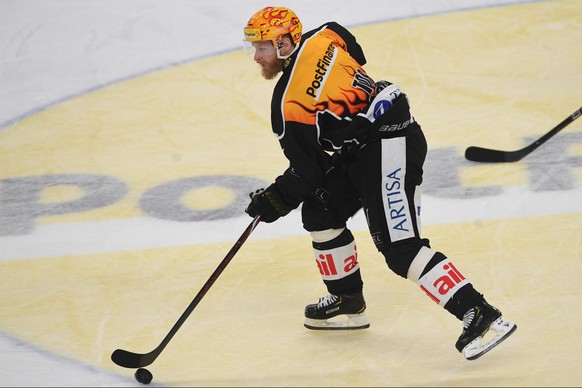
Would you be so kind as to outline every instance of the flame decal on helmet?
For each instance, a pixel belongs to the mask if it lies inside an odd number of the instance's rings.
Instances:
[[[281,7],[265,7],[253,15],[249,20],[245,29],[245,40],[251,42],[258,41],[271,40],[275,41],[278,38],[288,33],[291,34],[293,40],[296,44],[300,42],[302,33],[302,26],[300,21],[294,12],[287,8]]]

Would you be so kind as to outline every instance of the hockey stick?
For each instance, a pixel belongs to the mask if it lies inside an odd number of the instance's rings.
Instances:
[[[465,152],[465,156],[467,160],[478,162],[492,163],[515,162],[521,160],[575,120],[582,114],[582,107],[581,107],[547,133],[533,143],[521,149],[513,151],[505,151],[472,146],[468,147]]]
[[[135,353],[121,349],[117,349],[112,353],[111,358],[114,363],[122,367],[129,368],[141,368],[149,365],[153,363],[180,328],[226,267],[260,221],[258,214],[247,227],[231,249],[215,270],[189,305],[159,345],[153,351],[143,354]]]

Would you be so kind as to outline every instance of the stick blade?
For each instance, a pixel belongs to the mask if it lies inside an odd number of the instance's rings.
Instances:
[[[150,365],[154,361],[157,356],[157,354],[152,353],[142,354],[130,352],[122,349],[117,349],[112,353],[111,358],[112,361],[119,366],[127,368],[141,368]]]
[[[475,146],[471,146],[466,149],[465,154],[465,158],[471,161],[489,163],[500,163],[515,162],[521,160],[523,157],[522,153],[518,151],[505,151],[490,149]]]

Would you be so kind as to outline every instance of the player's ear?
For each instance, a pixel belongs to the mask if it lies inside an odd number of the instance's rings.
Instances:
[[[290,34],[286,34],[282,39],[283,46],[280,51],[282,55],[288,55],[292,53],[295,48],[295,43],[294,43]]]

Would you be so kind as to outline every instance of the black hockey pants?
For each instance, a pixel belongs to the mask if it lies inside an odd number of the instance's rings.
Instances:
[[[336,191],[330,195],[326,208],[315,198],[304,201],[302,211],[304,228],[308,231],[314,231],[343,228],[350,217],[363,207],[367,220],[370,233],[377,249],[383,254],[390,269],[405,278],[410,264],[422,246],[429,246],[428,240],[420,238],[420,198],[419,187],[422,182],[423,166],[427,151],[427,143],[420,127],[417,123],[413,123],[401,131],[389,132],[383,137],[365,146],[349,164],[347,172]]]

